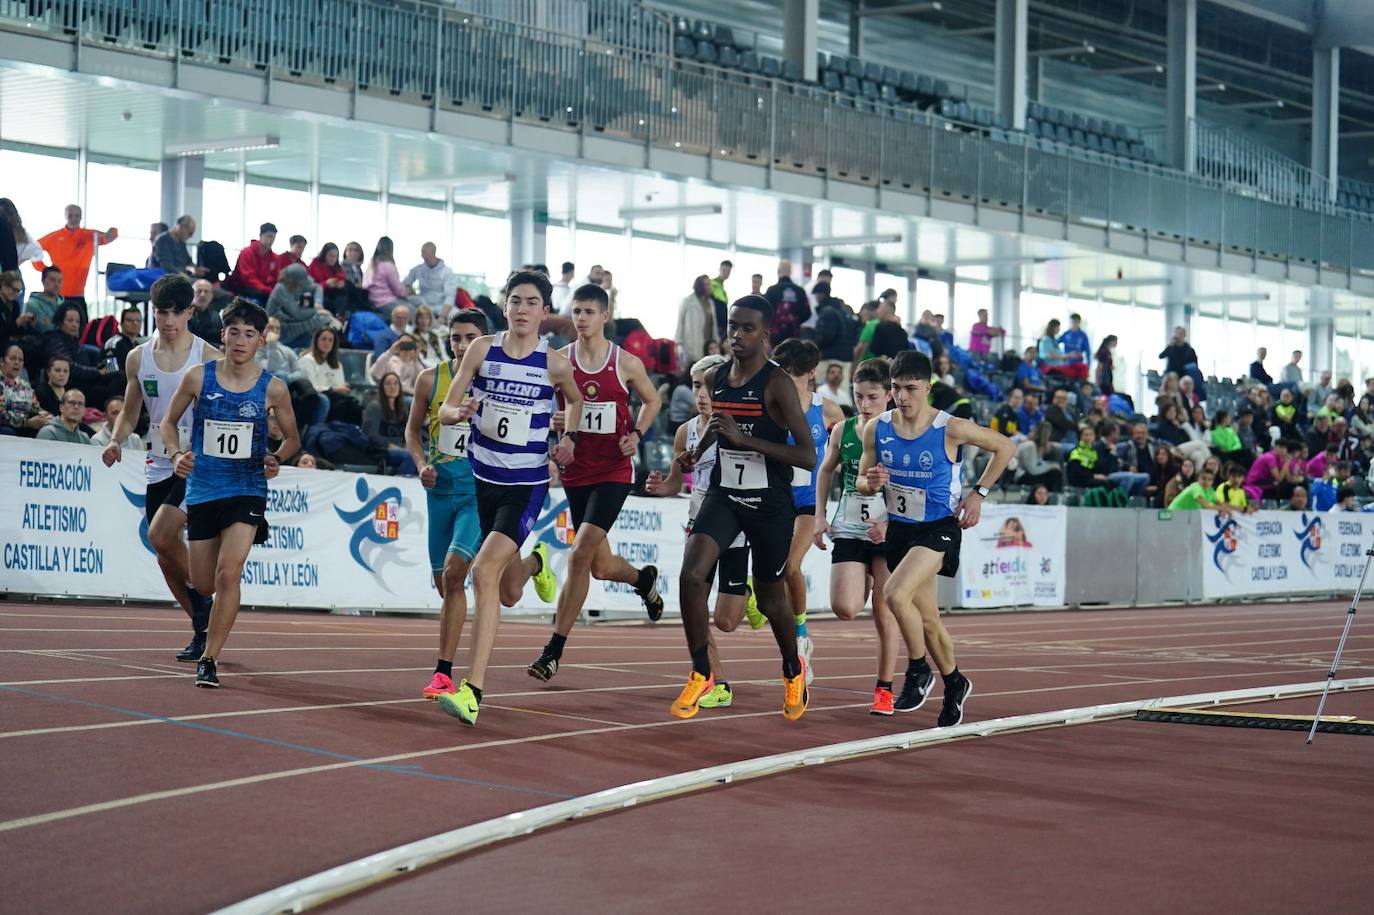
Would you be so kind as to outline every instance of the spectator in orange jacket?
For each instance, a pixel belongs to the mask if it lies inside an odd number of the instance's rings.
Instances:
[[[83,212],[79,205],[71,204],[65,208],[65,225],[39,239],[38,244],[50,257],[53,265],[61,270],[63,279],[61,293],[66,302],[79,307],[83,316],[87,311],[84,294],[89,271],[97,246],[110,243],[118,237],[118,230],[114,226],[104,232],[81,228]],[[34,269],[41,272],[43,266],[41,262],[34,262]]]
[[[227,280],[226,285],[230,290],[249,298],[265,303],[277,281],[279,270],[278,260],[271,250],[277,233],[276,225],[264,222],[260,227],[259,237],[240,251],[234,270]]]

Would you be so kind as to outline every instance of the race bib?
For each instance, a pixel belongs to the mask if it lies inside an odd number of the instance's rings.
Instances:
[[[848,526],[856,528],[864,527],[869,524],[882,522],[887,519],[887,509],[880,495],[875,494],[866,496],[853,491],[846,493],[843,520]]]
[[[234,460],[245,460],[251,456],[253,436],[253,422],[222,421],[206,419],[203,424],[202,453],[206,456]]]
[[[616,404],[612,402],[592,402],[583,400],[582,412],[577,431],[580,433],[596,435],[613,435],[616,431]]]
[[[889,481],[886,485],[886,501],[888,513],[892,516],[915,522],[923,522],[925,518],[926,490],[903,486]]]
[[[754,490],[765,489],[768,485],[766,463],[763,455],[754,451],[739,451],[720,447],[718,453],[721,485],[727,488],[739,490]]]
[[[462,422],[456,424],[439,426],[439,450],[442,454],[466,459],[471,427],[469,422]]]
[[[792,467],[792,480],[791,485],[795,487],[799,487],[810,486],[812,479],[812,472],[799,467]]]
[[[484,399],[481,409],[481,427],[483,435],[496,441],[508,444],[528,444],[531,414],[528,410],[515,405]]]
[[[187,450],[188,444],[183,430],[179,429],[183,436],[177,447],[171,448],[164,441],[161,435],[160,424],[150,424],[148,442],[150,454],[169,459],[178,451]]]

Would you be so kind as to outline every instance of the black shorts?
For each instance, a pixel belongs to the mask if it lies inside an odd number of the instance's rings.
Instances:
[[[235,496],[188,506],[187,538],[192,541],[214,539],[231,525],[237,523],[245,523],[257,527],[253,544],[262,544],[268,539],[269,525],[266,519],[266,498],[256,496]]]
[[[147,484],[145,503],[145,517],[150,525],[160,507],[165,504],[185,514],[188,510],[185,504],[186,482],[185,478],[174,475],[167,479],[156,483]]]
[[[848,562],[860,563],[867,566],[874,561],[885,557],[885,551],[884,544],[876,544],[866,539],[841,538],[833,541],[831,545],[831,565]]]
[[[575,532],[586,522],[608,532],[613,527],[632,488],[631,484],[610,482],[592,485],[564,487]]]
[[[748,545],[726,549],[721,555],[716,567],[712,569],[707,578],[708,584],[714,583],[718,567],[720,575],[719,593],[740,596],[744,596],[747,592],[748,566]]]
[[[480,479],[475,481],[479,524],[483,540],[492,533],[501,533],[514,542],[518,547],[522,546],[533,527],[543,507],[548,491],[548,483],[529,485],[504,485],[489,483]]]
[[[813,504],[801,506],[795,506],[795,514],[798,516],[810,516],[814,517],[816,510],[814,502]]]
[[[954,577],[958,569],[962,535],[957,516],[950,516],[933,522],[917,523],[889,521],[884,548],[889,571],[894,571],[912,547],[922,547],[943,554],[943,563],[938,574],[945,577]]]
[[[708,535],[717,543],[723,556],[742,531],[746,536],[753,561],[754,577],[761,582],[770,583],[783,579],[791,547],[795,510],[790,489],[753,491],[742,494],[716,487],[707,493],[694,521],[692,533]]]

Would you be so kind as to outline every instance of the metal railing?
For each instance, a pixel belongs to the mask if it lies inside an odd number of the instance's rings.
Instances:
[[[906,106],[860,101],[801,84],[721,70],[616,43],[625,33],[605,34],[589,11],[586,34],[567,34],[436,6],[346,0],[0,0],[0,25],[42,30],[75,41],[232,69],[261,72],[273,79],[326,84],[475,115],[534,123],[840,181],[943,196],[973,203],[1282,258],[1290,257],[1340,268],[1374,269],[1374,220],[1303,196],[1268,194],[1203,175],[1194,175],[989,128],[958,124]]]

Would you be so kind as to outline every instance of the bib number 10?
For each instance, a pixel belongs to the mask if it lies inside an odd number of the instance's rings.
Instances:
[[[205,455],[222,459],[243,460],[248,458],[252,449],[253,423],[210,420],[204,422],[202,441],[202,450]]]

